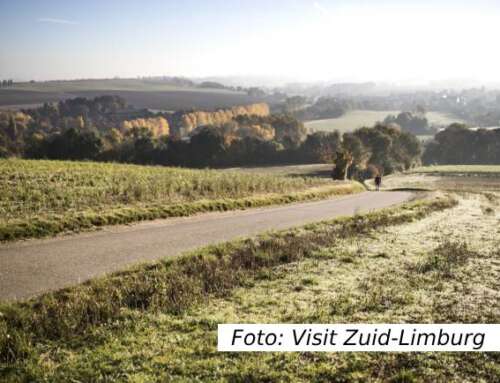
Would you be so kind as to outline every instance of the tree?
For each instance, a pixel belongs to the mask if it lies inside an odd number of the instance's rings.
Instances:
[[[425,164],[500,164],[500,129],[487,130],[485,129],[471,130],[467,126],[460,124],[452,124],[446,129],[438,133],[433,141],[428,144],[422,158]]]
[[[335,154],[339,149],[340,145],[340,136],[337,131],[332,133],[324,132],[316,132],[308,136],[300,148],[302,155],[304,161],[312,163],[321,163],[319,162],[329,163],[333,161]]]
[[[7,130],[7,134],[11,141],[14,142],[17,140],[18,134],[17,124],[13,115],[10,115]]]
[[[224,142],[224,138],[220,131],[217,128],[205,127],[198,133],[191,138],[190,145],[191,161],[194,166],[214,166],[221,162],[222,157],[226,150]]]
[[[60,134],[52,136],[47,146],[47,157],[53,159],[69,159],[73,160],[96,159],[101,151],[102,147],[102,141],[96,132],[92,131],[87,131],[81,132],[76,129],[72,128]]]
[[[425,115],[425,110],[422,106],[418,110],[417,115],[410,112],[402,112],[396,116],[390,115],[385,118],[384,123],[385,125],[396,124],[402,128],[403,130],[408,131],[416,135],[427,135],[433,132]]]
[[[353,158],[351,153],[346,150],[342,149],[336,153],[334,164],[334,168],[332,174],[332,178],[336,180],[346,180],[348,176],[349,169],[353,162]]]

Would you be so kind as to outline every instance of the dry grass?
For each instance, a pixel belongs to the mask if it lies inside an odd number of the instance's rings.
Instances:
[[[317,199],[363,191],[362,187],[355,183],[335,183],[325,179],[309,177],[290,177],[268,174],[250,174],[239,172],[224,172],[213,170],[196,170],[160,167],[97,163],[48,161],[0,160],[0,240],[6,240],[53,235],[61,232],[86,230],[102,226],[178,216],[185,216],[208,211],[223,211]]]

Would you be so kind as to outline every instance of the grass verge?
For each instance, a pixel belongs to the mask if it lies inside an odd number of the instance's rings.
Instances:
[[[77,339],[88,339],[99,335],[99,329],[120,328],[129,318],[130,312],[162,312],[176,315],[182,313],[194,304],[202,302],[210,296],[225,296],[234,288],[244,285],[263,271],[275,266],[299,261],[313,256],[319,249],[332,245],[338,240],[369,233],[374,229],[420,219],[433,212],[456,206],[456,201],[450,198],[438,198],[433,200],[422,200],[406,204],[401,207],[382,210],[378,212],[324,222],[290,230],[260,236],[254,239],[242,240],[206,248],[185,256],[142,266],[125,272],[118,273],[77,286],[42,296],[23,303],[7,304],[0,306],[0,362],[4,364],[4,369],[32,356],[35,345],[46,342],[64,341],[71,345]]]
[[[50,236],[65,232],[76,232],[93,229],[108,225],[126,224],[135,222],[173,217],[183,217],[205,212],[237,210],[306,201],[318,200],[330,197],[357,193],[366,190],[358,183],[353,183],[313,188],[305,191],[282,194],[268,194],[260,196],[232,199],[198,200],[200,201],[164,205],[158,204],[142,207],[138,206],[124,207],[105,210],[98,212],[92,210],[72,213],[46,215],[42,217],[25,218],[12,220],[0,224],[0,241],[7,241],[30,238]]]

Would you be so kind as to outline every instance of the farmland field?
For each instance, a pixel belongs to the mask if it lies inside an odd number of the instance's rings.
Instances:
[[[161,167],[97,163],[53,161],[0,160],[0,239],[47,235],[67,230],[75,230],[108,224],[125,223],[147,219],[189,215],[203,211],[236,209],[325,197],[329,195],[353,192],[362,188],[349,183],[337,183],[317,177],[290,177],[256,173],[228,172],[213,170],[195,170]]]
[[[332,119],[318,120],[306,122],[305,126],[315,131],[330,131],[337,130],[342,133],[349,132],[361,127],[372,127],[375,123],[383,121],[388,115],[396,115],[400,113],[399,111],[382,111],[360,110],[348,111],[343,117]],[[454,122],[462,122],[460,120],[439,112],[428,112],[426,115],[431,125],[448,125]]]
[[[4,107],[11,106],[17,109],[35,104],[57,101],[77,97],[94,97],[102,95],[117,95],[122,97],[130,104],[139,108],[147,108],[165,110],[194,109],[214,109],[254,103],[263,100],[249,96],[245,93],[222,89],[209,89],[177,86],[159,81],[132,79],[118,79],[112,80],[57,81],[38,83],[16,83],[12,88],[0,89],[0,106]]]

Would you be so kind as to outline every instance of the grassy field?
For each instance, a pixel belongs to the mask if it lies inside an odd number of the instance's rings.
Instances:
[[[479,183],[475,189],[457,187],[451,192],[428,192],[418,200],[402,206],[279,232],[267,233],[258,237],[209,247],[181,257],[143,266],[25,302],[0,306],[0,381],[109,381],[132,382],[176,381],[231,382],[493,382],[500,381],[500,355],[496,353],[220,353],[216,351],[217,323],[498,323],[500,319],[500,189],[486,192]]]
[[[434,166],[415,168],[403,174],[397,174],[384,177],[382,188],[387,189],[415,188],[420,189],[471,192],[493,192],[500,191],[500,165],[448,165],[446,166]],[[373,181],[369,183],[373,188]]]
[[[313,131],[332,131],[337,130],[342,133],[346,132],[350,132],[361,127],[368,126],[372,126],[377,122],[381,122],[390,114],[399,114],[399,111],[380,111],[358,110],[354,110],[348,112],[340,118],[320,120],[310,121],[305,123],[305,126]]]
[[[0,160],[0,239],[5,240],[50,235],[65,231],[77,231],[99,226],[175,216],[184,216],[205,211],[220,211],[323,198],[337,194],[344,194],[362,190],[361,186],[355,184],[335,183],[326,179],[310,177],[290,177],[268,174],[181,169],[173,168],[115,164],[55,161]]]
[[[337,130],[341,132],[341,133],[354,131],[355,129],[366,126],[369,127],[373,126],[375,123],[383,121],[390,114],[395,115],[399,114],[399,111],[381,111],[359,110],[353,110],[355,111],[350,111],[340,118],[322,120],[310,121],[305,123],[305,126],[315,131],[330,131]],[[446,126],[454,122],[461,122],[460,120],[439,112],[428,112],[426,115],[431,125]]]

